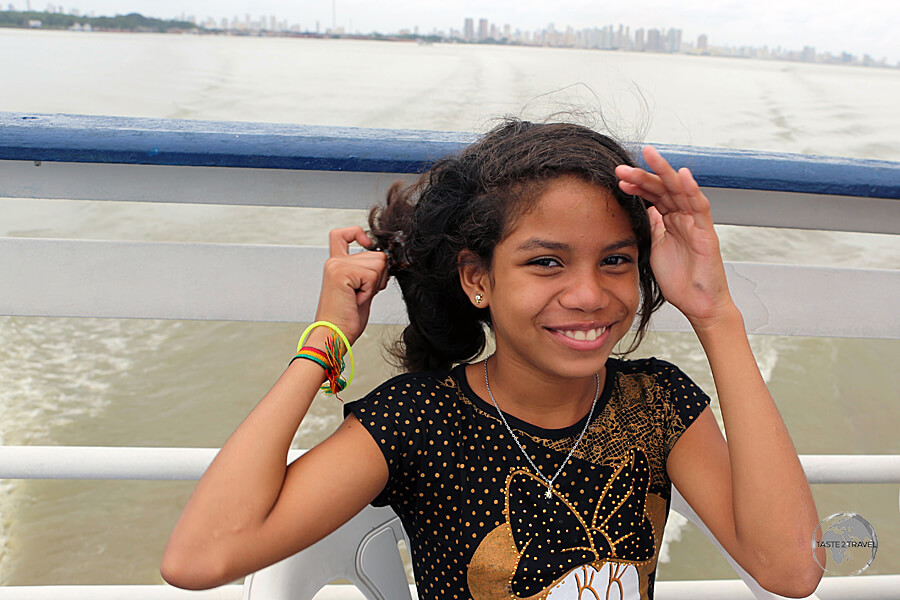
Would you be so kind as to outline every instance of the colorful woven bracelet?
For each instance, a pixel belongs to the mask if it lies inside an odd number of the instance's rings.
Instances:
[[[306,358],[313,360],[313,354],[325,363],[326,375],[328,382],[321,387],[323,392],[333,395],[347,387],[352,381],[355,371],[355,367],[352,350],[348,340],[342,331],[335,324],[325,321],[315,321],[302,334],[298,343],[297,355],[293,358]],[[326,352],[316,349],[316,353],[303,353],[306,348],[302,345],[314,328],[323,326],[333,330],[335,334],[326,340]],[[340,377],[345,367],[345,363],[343,357],[345,353],[350,357],[350,376],[345,380]],[[313,361],[321,364],[317,359]],[[338,342],[342,342],[343,348]]]
[[[304,347],[299,350],[297,355],[291,360],[291,363],[298,358],[304,358],[315,362],[327,371],[330,367],[328,363],[328,358],[325,352],[317,348],[311,347]]]

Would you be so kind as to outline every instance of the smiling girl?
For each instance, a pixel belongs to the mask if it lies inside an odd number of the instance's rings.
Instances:
[[[332,231],[315,326],[304,334],[298,356],[226,444],[199,483],[172,534],[163,559],[162,574],[172,584],[196,590],[221,585],[273,563],[318,541],[369,504],[392,506],[408,535],[420,599],[652,598],[657,562],[673,483],[728,552],[768,591],[801,598],[813,592],[822,573],[813,558],[809,541],[818,519],[808,484],[790,438],[752,356],[741,315],[730,296],[708,201],[686,168],[677,172],[650,146],[643,155],[652,172],[635,167],[627,153],[610,138],[581,126],[508,121],[458,155],[438,161],[413,187],[392,187],[386,204],[370,214],[371,235],[356,226]],[[366,327],[371,301],[396,276],[411,321],[394,350],[406,372],[345,407],[346,419],[334,434],[285,468],[290,441],[323,382],[340,391],[342,358]],[[664,298],[687,316],[707,354],[721,405],[727,444],[710,410],[708,397],[678,368],[662,360],[612,358],[614,349],[637,321],[633,351]],[[476,363],[490,334],[496,352]],[[354,241],[372,251],[350,254]]]

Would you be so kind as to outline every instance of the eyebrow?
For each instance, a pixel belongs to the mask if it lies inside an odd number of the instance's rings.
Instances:
[[[568,243],[549,240],[533,237],[522,243],[515,251],[520,252],[532,251],[537,249],[541,249],[564,252],[571,252],[571,247]],[[608,252],[639,245],[637,239],[633,237],[629,237],[612,243],[602,249],[603,252]]]

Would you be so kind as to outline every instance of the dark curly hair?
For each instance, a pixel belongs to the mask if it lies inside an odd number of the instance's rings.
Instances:
[[[635,165],[628,153],[615,140],[583,126],[565,123],[538,124],[509,118],[458,155],[441,158],[410,187],[396,182],[389,190],[385,204],[372,208],[368,221],[377,246],[391,252],[390,268],[401,288],[410,322],[392,351],[402,367],[412,372],[449,368],[455,363],[471,361],[485,349],[485,325],[491,326],[490,312],[474,307],[462,289],[458,272],[460,252],[467,249],[482,266],[490,269],[494,248],[511,232],[518,217],[534,206],[548,182],[567,174],[607,189],[627,213],[638,240],[638,263],[641,298],[636,336],[625,354],[635,349],[645,334],[651,315],[664,301],[650,267],[650,226],[644,200],[620,191],[614,169],[619,164]]]

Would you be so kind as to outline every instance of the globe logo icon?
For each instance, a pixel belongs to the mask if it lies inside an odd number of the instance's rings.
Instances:
[[[821,521],[814,532],[812,543],[813,555],[820,567],[830,574],[846,576],[859,574],[873,562],[877,548],[877,539],[874,528],[867,520],[855,513],[838,513],[828,517]],[[824,549],[825,561],[820,558],[821,549]]]

